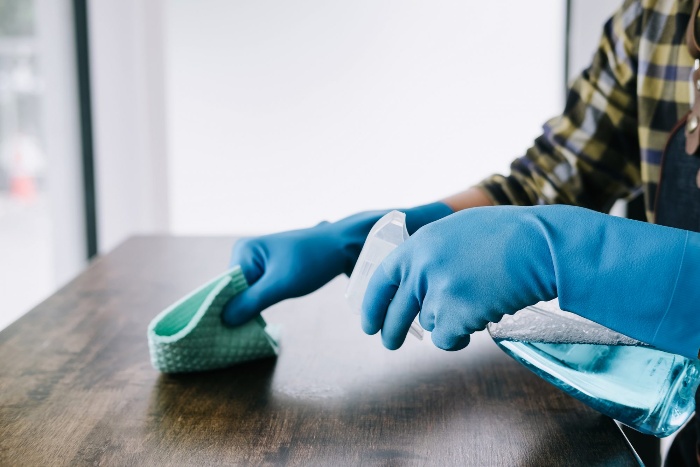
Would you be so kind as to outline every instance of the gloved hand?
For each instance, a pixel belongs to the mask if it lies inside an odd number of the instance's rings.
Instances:
[[[298,297],[315,291],[341,273],[351,274],[367,235],[374,223],[389,210],[359,213],[334,223],[324,222],[314,227],[241,240],[235,244],[230,262],[232,266],[240,264],[243,273],[250,287],[232,299],[225,308],[223,316],[224,322],[230,325],[242,324],[273,304],[288,298]],[[451,214],[452,210],[445,203],[438,202],[406,210],[409,234],[424,225]]]
[[[363,302],[362,325],[365,333],[374,334],[381,329],[384,346],[393,350],[401,346],[412,321],[420,310],[419,323],[430,332],[435,346],[447,350],[459,350],[468,344],[470,334],[528,305],[558,297],[562,308],[663,350],[695,358],[700,347],[700,234],[619,218],[569,206],[507,207],[502,206],[468,209],[426,226],[393,251],[377,269],[371,279]]]

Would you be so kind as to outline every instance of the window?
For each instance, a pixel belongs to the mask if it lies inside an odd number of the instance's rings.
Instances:
[[[0,0],[0,294],[3,306],[0,310],[0,330],[53,291],[57,285],[69,278],[84,264],[79,154],[76,93],[71,4],[66,0]]]

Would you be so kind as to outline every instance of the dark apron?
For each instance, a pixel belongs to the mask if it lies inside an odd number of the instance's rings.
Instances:
[[[695,27],[700,7],[700,0],[695,0],[686,35],[686,39],[689,52],[696,60],[695,70],[690,78],[692,91],[694,95],[694,103],[690,112],[679,121],[671,132],[662,157],[660,176],[654,204],[655,209],[655,223],[691,231],[700,232],[700,69],[700,46],[696,38]],[[677,435],[668,454],[666,466],[700,466],[700,424],[697,416]],[[700,389],[696,395],[696,407],[700,406]]]
[[[655,223],[662,225],[691,231],[700,232],[700,155],[689,155],[686,151],[686,132],[689,125],[688,121],[691,115],[689,114],[677,123],[668,140],[661,161],[661,172],[656,194],[655,209]],[[700,132],[700,128],[693,131]]]

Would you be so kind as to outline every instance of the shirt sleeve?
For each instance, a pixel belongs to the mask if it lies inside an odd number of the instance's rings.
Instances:
[[[627,0],[606,23],[600,43],[590,66],[579,75],[571,85],[563,114],[548,121],[543,127],[543,133],[526,153],[512,163],[510,176],[494,175],[477,184],[495,204],[531,205],[536,204],[570,204],[606,212],[617,199],[631,195],[641,185],[636,90],[637,53],[641,26],[642,7],[639,1]]]

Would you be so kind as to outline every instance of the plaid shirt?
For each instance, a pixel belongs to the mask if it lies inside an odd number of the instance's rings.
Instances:
[[[544,131],[525,155],[512,162],[510,176],[494,175],[479,184],[496,204],[532,205],[561,203],[582,206],[606,213],[617,198],[632,197],[642,191],[644,195],[647,220],[654,221],[654,202],[662,153],[669,134],[674,126],[690,109],[689,81],[694,62],[686,47],[685,33],[693,5],[693,0],[627,0],[605,25],[601,41],[590,66],[572,84],[563,114],[548,121],[544,126]]]

